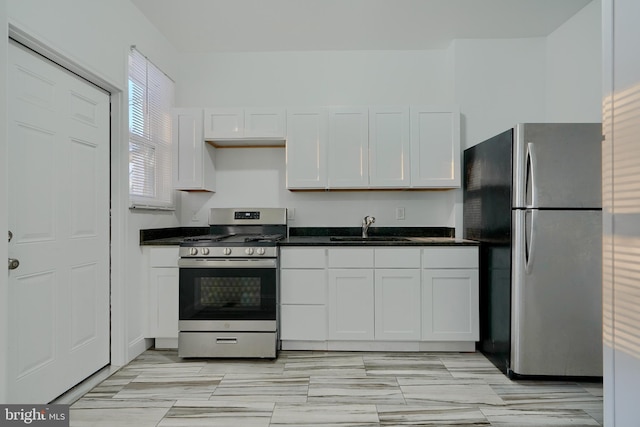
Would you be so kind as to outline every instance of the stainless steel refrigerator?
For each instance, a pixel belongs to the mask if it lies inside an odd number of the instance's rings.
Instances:
[[[480,241],[480,271],[481,331],[479,349],[510,377],[547,376],[602,377],[602,307],[601,125],[597,123],[575,124],[568,123],[542,124],[517,124],[519,125],[464,151],[464,238]]]

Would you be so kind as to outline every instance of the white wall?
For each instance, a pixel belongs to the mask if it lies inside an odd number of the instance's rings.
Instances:
[[[345,52],[273,52],[249,53],[183,54],[177,80],[176,102],[178,106],[281,106],[354,105],[386,105],[420,103],[452,103],[452,77],[446,60],[448,53],[445,49],[428,51],[367,51]]]
[[[175,51],[167,41],[128,0],[93,1],[79,0],[6,0],[8,22],[57,53],[105,82],[113,92],[112,103],[115,99],[112,134],[112,184],[113,188],[112,239],[112,363],[119,364],[125,363],[145,349],[146,307],[148,299],[141,275],[141,254],[138,237],[140,228],[147,228],[177,225],[177,219],[175,214],[156,215],[145,213],[129,213],[128,206],[127,82],[127,57],[129,46],[133,44],[169,75],[175,74],[177,64]],[[6,203],[2,203],[0,211],[3,227],[6,223]],[[6,48],[6,37],[2,39],[3,53]],[[1,192],[2,200],[6,200],[6,194]],[[4,141],[0,147],[6,153]],[[4,276],[0,283],[4,286]]]
[[[575,15],[546,39],[547,57],[546,82],[546,121],[553,122],[600,122],[602,118],[601,98],[602,74],[601,23],[601,0],[594,0]]]
[[[535,122],[544,120],[545,68],[545,39],[541,38],[523,39],[456,40],[454,44],[455,90],[455,101],[460,105],[464,120],[462,135],[463,148],[470,147],[521,122]]]

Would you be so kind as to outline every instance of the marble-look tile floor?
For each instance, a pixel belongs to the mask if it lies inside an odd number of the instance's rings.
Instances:
[[[70,411],[70,426],[196,427],[309,426],[349,426],[602,426],[602,384],[569,382],[511,381],[499,371],[480,353],[366,353],[344,352],[280,352],[277,360],[179,359],[176,351],[149,350],[99,384],[72,405]]]

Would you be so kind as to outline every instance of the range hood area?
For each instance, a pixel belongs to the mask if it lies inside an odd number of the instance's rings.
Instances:
[[[286,116],[284,108],[204,108],[204,140],[213,146],[218,148],[229,147],[284,147],[286,136]]]
[[[206,142],[217,148],[260,148],[281,147],[285,147],[285,141],[284,137],[268,138],[263,137],[259,138],[250,138],[242,137],[244,138],[224,139],[205,139]]]

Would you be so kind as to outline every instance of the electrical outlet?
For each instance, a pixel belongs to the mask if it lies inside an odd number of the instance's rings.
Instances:
[[[295,208],[288,208],[287,211],[287,219],[290,220],[295,220]]]
[[[197,211],[193,210],[192,212],[191,219],[192,222],[197,222],[198,220]]]
[[[404,220],[405,218],[405,208],[403,207],[397,207],[396,210],[395,214],[396,220]]]

